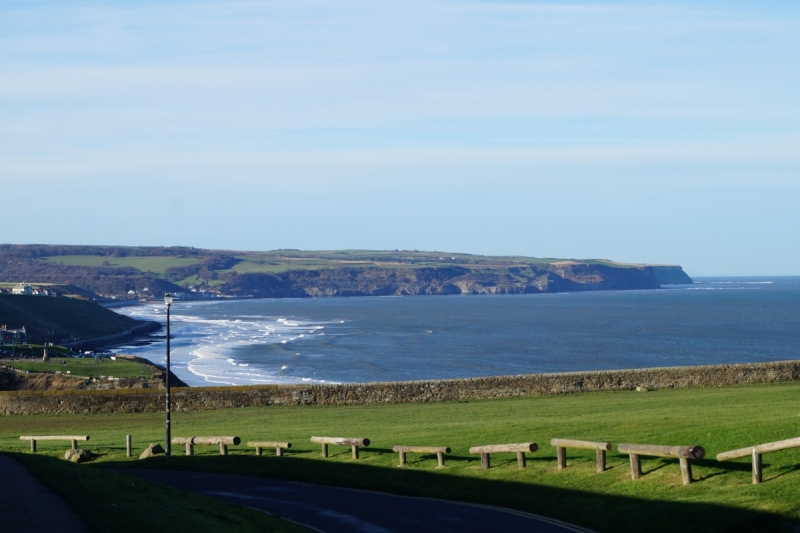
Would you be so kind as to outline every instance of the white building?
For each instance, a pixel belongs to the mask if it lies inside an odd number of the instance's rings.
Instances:
[[[18,283],[12,290],[12,294],[16,294],[31,295],[33,294],[33,290],[32,286],[26,283]]]

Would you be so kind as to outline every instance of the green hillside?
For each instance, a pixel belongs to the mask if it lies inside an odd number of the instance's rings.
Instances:
[[[61,343],[74,339],[88,339],[116,334],[142,324],[142,322],[109,310],[94,302],[66,297],[53,297],[0,294],[0,323],[14,329],[25,326],[29,342],[41,344],[45,342]]]

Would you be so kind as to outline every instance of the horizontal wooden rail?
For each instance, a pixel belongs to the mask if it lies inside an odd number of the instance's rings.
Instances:
[[[757,445],[721,453],[716,456],[717,461],[723,461],[750,456],[753,450],[760,454],[800,447],[800,437],[794,438]]]
[[[641,478],[641,455],[650,456],[678,458],[680,463],[683,484],[686,485],[690,484],[692,480],[692,475],[690,459],[699,460],[705,458],[705,451],[703,447],[698,445],[692,446],[668,446],[637,444],[618,444],[618,451],[629,454],[631,466],[631,476],[633,480]]]
[[[556,447],[557,455],[558,470],[565,469],[567,465],[566,456],[566,448],[583,449],[596,450],[596,461],[597,465],[596,472],[601,473],[605,471],[606,465],[606,452],[612,449],[612,444],[609,442],[600,442],[555,438],[550,441],[552,447]]]
[[[313,443],[321,444],[323,457],[328,457],[328,445],[350,446],[352,449],[352,455],[353,459],[359,459],[359,447],[368,447],[371,441],[367,438],[354,438],[332,437],[326,437],[312,436],[310,440]]]
[[[772,442],[720,453],[715,457],[719,461],[724,461],[750,456],[752,464],[752,484],[760,484],[762,480],[762,460],[761,455],[766,453],[800,447],[800,437],[796,437],[784,440]]]
[[[698,460],[703,459],[705,455],[705,449],[701,446],[667,446],[636,444],[618,444],[618,451],[625,453],[634,453],[640,455],[680,458]]]
[[[88,435],[80,436],[60,436],[49,435],[45,436],[20,436],[20,440],[30,440],[31,452],[36,452],[36,442],[41,440],[54,441],[71,441],[71,449],[77,449],[77,441],[87,441],[91,439]]]
[[[490,453],[517,453],[518,467],[521,469],[526,467],[526,460],[525,453],[530,452],[534,452],[538,450],[538,445],[535,443],[516,443],[512,444],[488,445],[472,447],[468,450],[470,454],[481,454],[482,469],[488,469],[490,466]]]
[[[399,454],[399,466],[404,466],[406,463],[406,453],[425,454],[437,454],[438,468],[444,468],[444,458],[443,454],[449,454],[451,451],[450,447],[436,447],[414,446],[406,446],[398,445],[393,447],[393,451]]]
[[[256,455],[261,457],[263,448],[275,448],[276,452],[276,456],[281,457],[283,456],[283,449],[290,449],[293,445],[289,442],[263,441],[249,441],[246,446],[256,448]]]
[[[194,445],[219,445],[221,455],[227,455],[228,451],[227,447],[230,445],[238,445],[241,443],[241,439],[237,436],[217,436],[213,437],[174,437],[170,440],[172,444],[185,444],[186,455],[190,456],[194,455]]]

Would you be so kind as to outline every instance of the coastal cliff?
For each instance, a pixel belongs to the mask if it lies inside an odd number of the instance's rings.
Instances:
[[[453,266],[447,267],[406,269],[377,267],[318,270],[294,270],[282,273],[250,273],[238,275],[222,286],[223,290],[230,293],[274,298],[291,297],[331,297],[409,295],[507,294],[523,294],[577,291],[653,289],[660,288],[663,279],[670,283],[678,282],[691,283],[691,279],[678,267],[665,267],[667,274],[650,266],[620,268],[606,265],[566,261],[540,265],[494,266],[490,268]]]
[[[607,259],[582,260],[515,256],[496,256],[411,250],[356,250],[306,251],[285,249],[262,252],[207,250],[188,247],[142,247],[31,245],[0,245],[0,284],[24,280],[60,292],[78,293],[85,298],[101,300],[151,300],[169,292],[186,299],[229,297],[332,297],[400,295],[511,294],[577,291],[653,289],[665,284],[693,283],[680,266],[618,263]]]

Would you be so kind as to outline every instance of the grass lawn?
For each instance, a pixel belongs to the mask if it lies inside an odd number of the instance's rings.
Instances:
[[[52,256],[47,258],[48,261],[69,266],[79,266],[98,267],[102,266],[119,267],[132,267],[140,270],[143,272],[150,272],[161,276],[167,268],[177,266],[184,266],[196,263],[200,261],[198,258],[190,258],[159,256],[148,256],[114,257],[96,255],[64,255],[62,256]]]
[[[21,370],[27,370],[33,372],[53,372],[60,371],[65,374],[69,371],[72,376],[97,377],[148,377],[150,373],[150,367],[126,360],[112,360],[105,358],[99,363],[93,358],[64,358],[54,357],[48,362],[42,362],[40,357],[38,361],[10,362],[3,363]]]
[[[285,458],[259,457],[242,446],[230,448],[230,456],[220,457],[216,447],[196,446],[196,457],[184,457],[179,446],[168,465],[160,458],[144,461],[124,458],[124,435],[130,432],[139,451],[151,442],[163,441],[163,414],[90,415],[5,417],[0,428],[0,450],[24,453],[29,444],[18,440],[19,434],[91,434],[87,448],[102,455],[87,465],[63,465],[78,470],[94,471],[105,466],[202,470],[265,476],[505,506],[565,520],[600,531],[792,531],[800,519],[800,449],[764,454],[764,483],[752,486],[748,460],[719,463],[713,457],[723,451],[800,435],[800,383],[717,388],[580,394],[460,403],[414,404],[371,406],[302,406],[231,409],[173,414],[173,436],[236,435],[246,440],[290,440],[294,445]],[[694,463],[695,483],[682,487],[677,459],[642,458],[643,478],[631,481],[627,456],[610,451],[607,472],[596,475],[593,451],[568,450],[569,467],[559,473],[550,439],[554,437],[620,442],[705,446],[708,459]],[[540,451],[529,455],[527,469],[518,470],[514,454],[493,454],[491,470],[481,470],[479,458],[468,454],[470,445],[536,441]],[[349,449],[332,447],[333,457],[322,460],[318,445],[308,442],[312,435],[367,437],[373,442],[358,461],[351,460]],[[392,445],[451,446],[445,469],[436,469],[436,457],[408,455],[409,465],[399,469]],[[39,442],[40,456],[61,456],[68,444]]]

